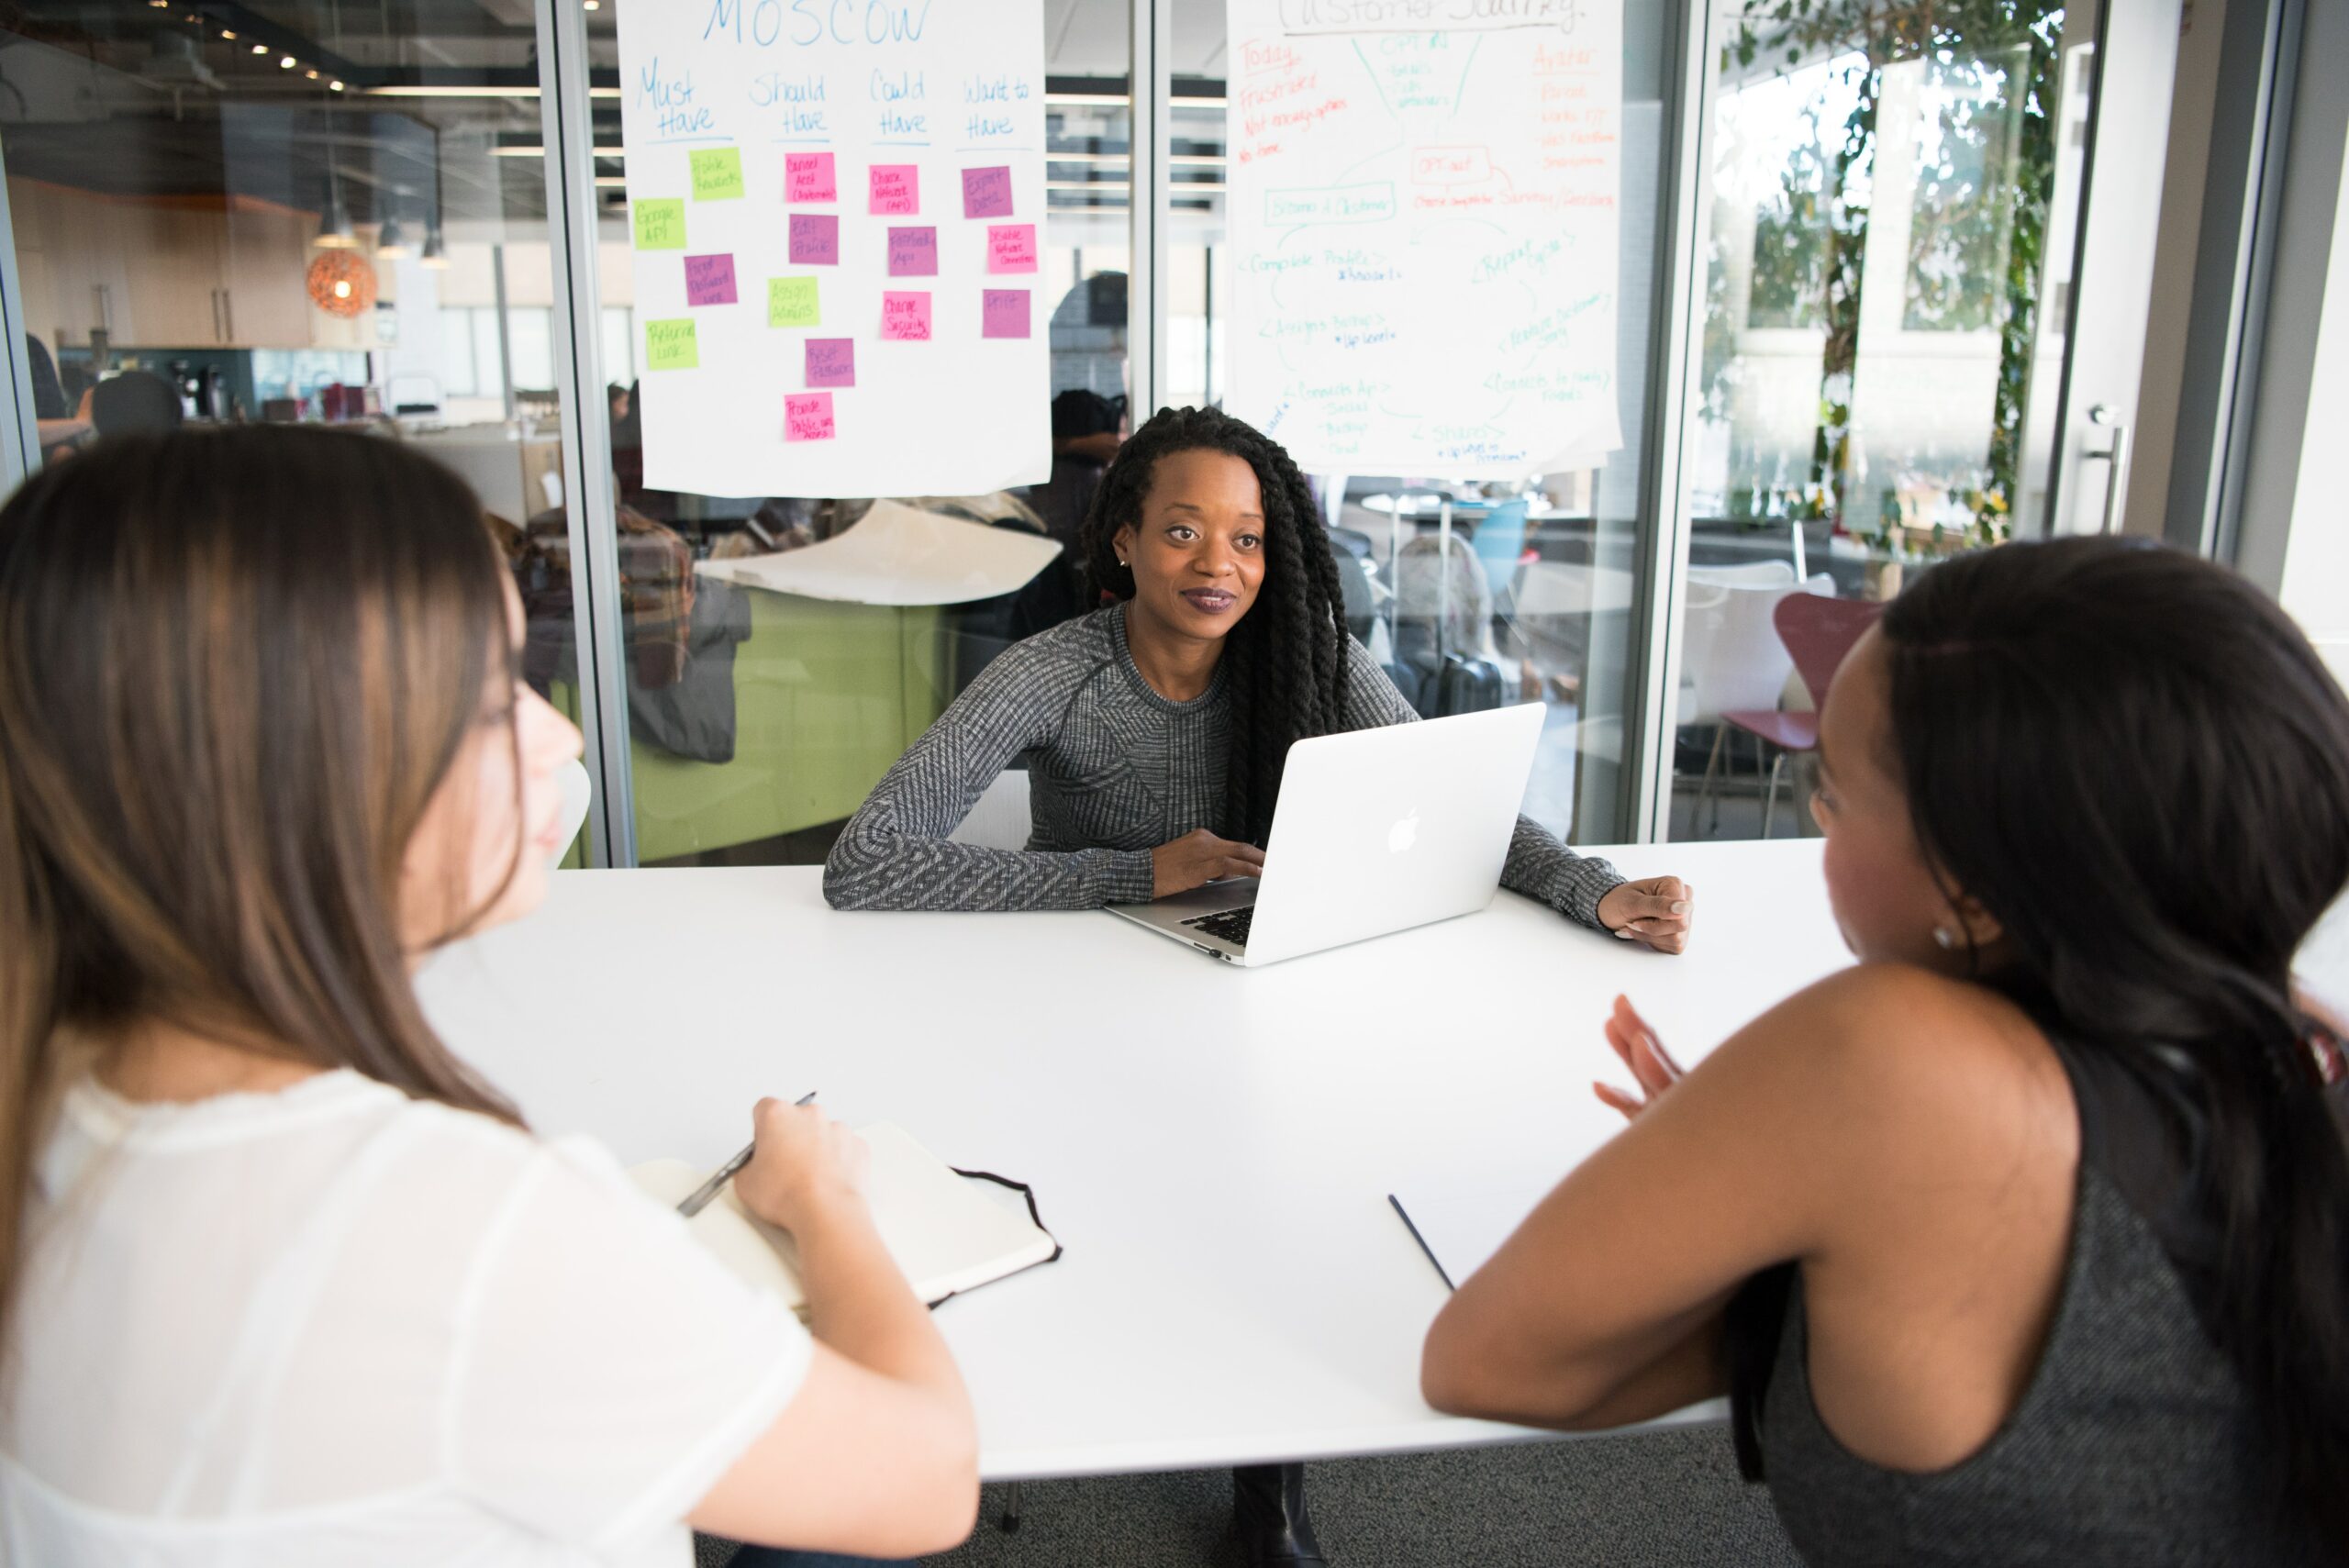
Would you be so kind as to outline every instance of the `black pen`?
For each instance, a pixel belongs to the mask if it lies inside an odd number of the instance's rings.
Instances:
[[[755,1151],[755,1140],[722,1166],[707,1180],[677,1206],[679,1214],[689,1218],[698,1214],[751,1160]],[[811,1091],[795,1102],[795,1106],[806,1106],[817,1097],[817,1092]]]

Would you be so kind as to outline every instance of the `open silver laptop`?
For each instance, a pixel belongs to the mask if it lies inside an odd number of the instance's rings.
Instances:
[[[1232,963],[1259,966],[1482,909],[1497,889],[1543,724],[1543,705],[1528,705],[1300,740],[1289,751],[1261,878],[1227,880],[1143,905],[1111,906],[1111,912]]]

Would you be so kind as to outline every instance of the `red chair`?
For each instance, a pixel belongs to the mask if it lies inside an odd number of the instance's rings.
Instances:
[[[1814,751],[1818,744],[1818,710],[1822,709],[1832,676],[1846,655],[1886,608],[1881,602],[1831,598],[1811,594],[1793,594],[1777,603],[1772,621],[1811,698],[1813,711],[1738,710],[1723,713],[1722,721],[1776,749],[1770,772],[1762,837],[1770,838],[1783,765],[1787,753]]]

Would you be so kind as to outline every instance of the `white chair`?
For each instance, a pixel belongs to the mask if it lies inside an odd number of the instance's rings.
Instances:
[[[1771,562],[1749,567],[1691,569],[1684,637],[1677,725],[1713,725],[1716,735],[1689,824],[1689,835],[1694,838],[1698,814],[1713,790],[1727,737],[1721,716],[1728,711],[1776,707],[1793,671],[1792,658],[1778,637],[1772,617],[1779,601],[1798,591],[1834,597],[1833,579],[1823,572],[1798,584],[1785,562]],[[1748,574],[1730,581],[1699,581],[1699,572]],[[1784,574],[1783,580],[1753,581],[1765,567]]]
[[[1024,850],[1032,831],[1030,797],[1030,776],[1025,771],[1006,771],[997,775],[950,837],[948,841],[1001,850]]]
[[[592,795],[592,784],[589,773],[581,760],[572,759],[559,771],[558,781],[562,790],[562,806],[557,840],[550,859],[551,866],[559,866],[577,837],[587,817]]]

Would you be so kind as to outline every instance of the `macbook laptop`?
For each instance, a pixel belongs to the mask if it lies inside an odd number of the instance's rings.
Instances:
[[[1252,968],[1485,908],[1497,890],[1546,713],[1536,702],[1419,723],[1408,723],[1301,740],[1288,753],[1261,878],[1226,880],[1142,905],[1110,906],[1111,912],[1232,963]]]

